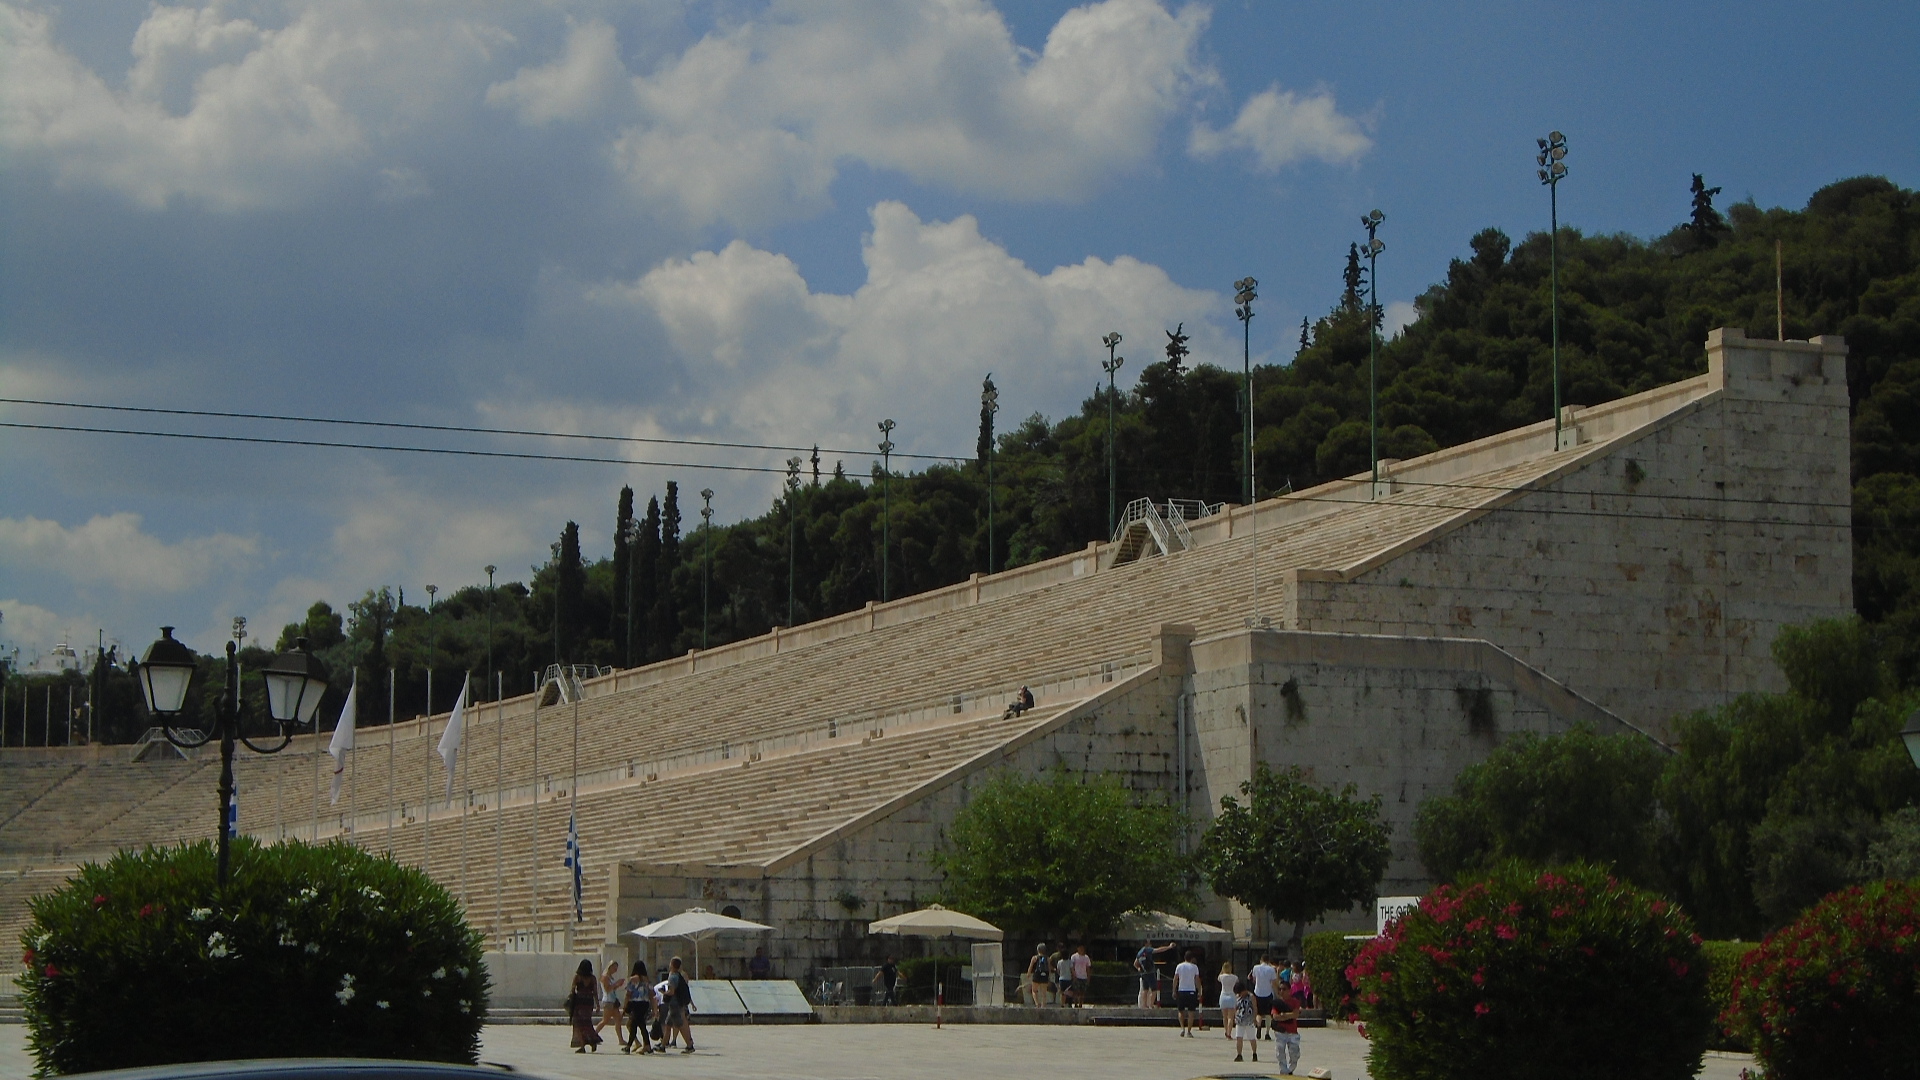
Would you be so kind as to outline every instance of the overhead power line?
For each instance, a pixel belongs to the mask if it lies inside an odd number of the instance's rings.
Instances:
[[[476,434],[561,439],[630,444],[646,444],[772,451],[784,453],[813,451],[848,456],[879,457],[877,450],[767,444],[710,440],[630,436],[405,422],[209,410],[176,409],[5,397],[0,397],[0,404],[11,404],[159,415],[350,426],[460,434]],[[892,456],[921,460],[940,461],[962,460],[957,456],[902,453],[895,452]],[[601,460],[597,459],[554,458],[558,460]]]

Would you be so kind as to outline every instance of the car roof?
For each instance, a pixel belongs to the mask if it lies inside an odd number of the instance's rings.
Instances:
[[[517,1072],[509,1066],[489,1063],[483,1067],[437,1062],[352,1058],[300,1058],[189,1062],[80,1074],[93,1080],[389,1080],[477,1080]]]

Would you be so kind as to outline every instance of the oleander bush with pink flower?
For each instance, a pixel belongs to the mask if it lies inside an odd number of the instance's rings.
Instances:
[[[1348,972],[1370,1044],[1368,1068],[1375,1080],[1481,1080],[1489,1075],[1518,1080],[1579,1080],[1631,1076],[1639,1080],[1690,1080],[1700,1067],[1712,1020],[1702,948],[1689,918],[1671,903],[1586,864],[1546,870],[1509,863],[1477,881],[1436,889],[1359,953]]]
[[[1752,1046],[1769,1080],[1793,1080],[1817,1076],[1876,1080],[1920,1076],[1920,882],[1888,880],[1832,893],[1746,955],[1733,978],[1730,1003],[1720,1019]]]
[[[267,846],[242,836],[233,842],[230,881],[218,888],[212,842],[121,852],[105,863],[83,865],[63,888],[32,900],[32,919],[22,935],[20,988],[30,1047],[42,1075],[214,1059],[294,1056],[385,1057],[474,1062],[489,989],[478,934],[467,925],[457,900],[421,871],[340,843],[319,846],[290,842]]]

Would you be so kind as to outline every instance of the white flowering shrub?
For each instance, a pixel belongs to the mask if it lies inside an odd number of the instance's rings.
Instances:
[[[474,1063],[489,993],[479,939],[448,892],[418,870],[340,843],[318,847],[293,841],[268,847],[242,837],[234,841],[229,884],[219,891],[213,842],[121,853],[105,864],[86,864],[62,889],[32,901],[32,920],[22,935],[21,1000],[29,1028],[29,1044],[42,1075],[199,1060],[305,1056],[387,1057]]]

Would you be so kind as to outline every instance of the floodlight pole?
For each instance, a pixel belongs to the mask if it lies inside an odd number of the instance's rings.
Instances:
[[[1115,379],[1117,371],[1124,363],[1124,358],[1115,356],[1115,350],[1123,338],[1118,332],[1110,332],[1101,339],[1109,351],[1109,356],[1102,366],[1109,379],[1107,441],[1107,461],[1109,468],[1109,497],[1108,534],[1111,540],[1117,527],[1117,467],[1115,434],[1117,394]]]
[[[1567,152],[1565,137],[1560,131],[1552,131],[1547,138],[1537,140],[1539,151],[1537,158],[1539,180],[1550,190],[1550,303],[1554,431],[1556,452],[1562,447],[1562,405],[1558,358],[1557,279],[1557,184],[1568,173],[1564,160]]]
[[[994,572],[995,546],[995,528],[994,524],[995,500],[993,477],[994,428],[993,419],[998,410],[998,392],[992,380],[992,376],[989,372],[983,381],[982,397],[983,419],[987,434],[985,464],[987,488],[987,524],[988,528],[987,573],[991,576]]]
[[[787,459],[787,513],[789,528],[788,544],[789,552],[789,587],[787,628],[795,626],[795,577],[796,569],[795,546],[795,528],[796,506],[800,488],[799,471],[802,459],[798,456]]]
[[[891,418],[879,422],[877,426],[882,434],[882,440],[877,446],[883,457],[883,535],[881,549],[881,601],[886,602],[889,598],[888,554],[890,526],[890,454],[895,445],[890,438],[890,433],[897,426]]]
[[[711,502],[714,492],[708,487],[700,492],[704,504],[700,513],[703,519],[702,533],[703,541],[702,586],[702,628],[701,647],[704,651],[708,647],[709,631],[709,611],[710,541],[712,509]]]
[[[1252,506],[1256,500],[1257,494],[1254,472],[1255,450],[1254,401],[1251,384],[1250,353],[1250,323],[1255,314],[1251,305],[1257,297],[1257,280],[1250,276],[1235,282],[1235,315],[1243,324],[1243,406],[1245,413],[1243,426],[1245,487],[1246,505]]]
[[[1377,403],[1377,331],[1380,312],[1377,301],[1377,256],[1386,246],[1376,238],[1377,229],[1384,222],[1384,215],[1377,208],[1361,219],[1369,238],[1367,252],[1369,263],[1368,279],[1369,293],[1367,316],[1369,335],[1369,416],[1371,479],[1369,499],[1378,497],[1379,465]]]

